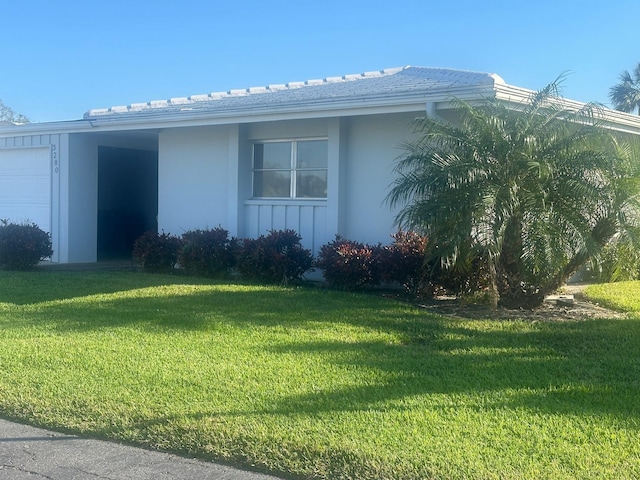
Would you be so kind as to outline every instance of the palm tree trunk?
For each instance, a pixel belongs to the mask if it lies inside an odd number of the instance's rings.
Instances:
[[[523,289],[522,254],[522,219],[518,217],[514,217],[508,221],[505,231],[501,251],[498,262],[497,269],[497,287],[499,294],[499,305],[508,308],[516,308],[520,307],[525,299],[526,293]]]
[[[543,287],[544,296],[554,292],[558,289],[573,275],[584,265],[590,260],[590,255],[585,251],[580,251],[570,259],[566,266]],[[614,220],[609,218],[604,218],[597,223],[591,232],[592,239],[602,248],[609,242],[616,232],[616,225]]]
[[[500,296],[497,284],[497,274],[495,258],[490,255],[489,254],[488,263],[489,278],[490,282],[489,289],[490,306],[493,311],[497,309]]]

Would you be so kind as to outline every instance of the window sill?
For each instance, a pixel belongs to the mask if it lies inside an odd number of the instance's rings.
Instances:
[[[266,197],[264,198],[255,198],[249,199],[244,202],[245,205],[298,205],[321,206],[326,206],[328,200],[324,199],[316,199],[294,198],[274,198]]]

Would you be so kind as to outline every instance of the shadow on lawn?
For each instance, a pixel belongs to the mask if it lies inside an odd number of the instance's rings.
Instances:
[[[25,305],[83,297],[91,295],[106,294],[140,288],[189,282],[194,284],[207,283],[205,279],[187,278],[178,276],[156,275],[146,275],[133,272],[89,270],[83,271],[62,271],[44,268],[32,271],[6,271],[0,270],[0,302],[16,305]]]
[[[219,411],[204,411],[181,415],[141,419],[132,427],[150,439],[168,423],[176,433],[183,427],[186,436],[193,436],[193,422],[216,423],[258,421],[263,414],[296,419],[306,417],[315,422],[322,422],[323,414],[350,412],[409,412],[416,412],[419,418],[422,411],[433,410],[454,416],[458,410],[492,411],[503,409],[526,409],[540,414],[580,416],[590,424],[589,416],[607,417],[624,428],[637,429],[640,425],[640,366],[637,346],[640,340],[640,320],[596,320],[539,325],[528,331],[516,328],[497,331],[478,331],[473,322],[426,316],[408,326],[384,312],[374,324],[394,329],[402,334],[403,343],[331,341],[294,342],[269,348],[274,355],[317,356],[347,369],[362,371],[362,381],[328,389],[309,389],[309,393],[284,395],[261,402],[257,395],[255,409],[227,409]],[[100,433],[108,437],[118,432],[107,428]]]
[[[161,293],[144,290],[144,286],[125,291],[117,298],[98,298],[84,299],[73,297],[66,301],[39,304],[29,302],[25,303],[27,315],[13,319],[10,324],[0,324],[0,328],[19,329],[21,322],[28,326],[35,324],[61,332],[78,332],[121,327],[130,327],[157,332],[165,330],[186,331],[207,331],[221,324],[231,325],[240,328],[287,326],[294,327],[316,322],[338,321],[353,312],[350,302],[344,298],[329,302],[322,302],[325,292],[309,289],[285,289],[246,285],[237,290],[226,289],[224,284],[220,286],[211,283],[198,285],[183,281],[163,286],[170,289],[175,286],[178,290]],[[373,315],[379,313],[365,303],[364,307]],[[19,306],[13,310],[21,311]]]
[[[402,344],[368,344],[352,345],[321,342],[313,344],[279,346],[274,351],[309,353],[343,351],[336,355],[336,363],[383,373],[375,384],[354,386],[328,392],[292,396],[283,400],[280,405],[282,412],[374,409],[387,410],[414,408],[406,400],[419,395],[443,394],[486,393],[481,404],[474,405],[479,409],[524,407],[546,413],[588,413],[614,415],[619,418],[640,417],[640,320],[596,320],[544,323],[534,325],[508,322],[504,325],[512,328],[483,330],[481,322],[436,318],[411,324],[387,321],[384,328],[394,329],[401,334]]]
[[[406,345],[392,345],[379,343],[350,345],[328,342],[300,345],[293,344],[274,348],[275,352],[309,354],[324,352],[334,352],[337,362],[346,366],[381,372],[380,380],[373,383],[285,397],[271,413],[284,413],[372,410],[386,411],[416,408],[412,400],[418,396],[440,394],[463,394],[458,405],[452,405],[450,396],[441,409],[462,407],[480,410],[500,408],[527,408],[543,413],[610,415],[622,420],[633,419],[635,426],[640,415],[640,320],[590,320],[581,322],[548,324],[531,332],[497,331],[483,332],[456,324],[455,320],[435,320],[425,322],[414,337],[408,336]],[[438,400],[429,400],[429,405],[437,408]],[[418,338],[419,344],[411,343]],[[480,392],[482,401],[478,402]]]
[[[130,326],[155,332],[166,330],[205,331],[227,324],[236,328],[273,327],[303,327],[311,332],[304,339],[267,348],[274,354],[318,356],[319,361],[363,371],[363,381],[352,385],[271,399],[269,409],[252,413],[285,414],[303,414],[338,411],[411,409],[414,397],[439,394],[475,394],[485,392],[482,403],[472,398],[466,408],[488,409],[501,408],[528,408],[544,413],[570,413],[606,415],[637,421],[640,415],[640,320],[594,320],[538,323],[516,322],[485,322],[441,317],[379,298],[305,289],[271,290],[257,287],[236,291],[212,288],[205,290],[160,296],[121,298],[79,304],[71,308],[64,304],[51,304],[29,314],[27,320],[16,319],[10,328],[16,328],[22,320],[29,324],[40,323],[56,331],[69,332]],[[372,332],[390,333],[396,341],[313,340],[313,328],[326,330],[328,324],[347,324]],[[153,283],[153,276],[142,276],[144,284]],[[155,277],[161,283],[167,283],[166,277]],[[466,402],[460,396],[455,401]],[[457,407],[449,404],[441,408]]]
[[[280,414],[303,414],[334,411],[411,409],[413,397],[435,394],[470,394],[468,409],[525,408],[544,413],[553,413],[610,415],[620,419],[640,419],[640,319],[593,320],[562,322],[488,322],[439,317],[383,299],[310,290],[273,291],[256,289],[245,291],[213,291],[148,299],[122,299],[106,308],[102,322],[110,328],[116,322],[132,323],[155,331],[166,329],[205,331],[225,324],[239,328],[305,328],[305,339],[266,348],[276,355],[317,356],[319,361],[362,371],[365,379],[372,371],[374,380],[332,389],[287,396],[270,402],[274,407],[259,413]],[[349,324],[370,332],[391,333],[395,341],[314,340],[314,329],[323,330],[335,323]],[[85,312],[75,321],[61,327],[73,330],[97,328],[98,314]],[[150,308],[154,313],[145,324],[137,323]],[[478,404],[478,392],[485,392]]]

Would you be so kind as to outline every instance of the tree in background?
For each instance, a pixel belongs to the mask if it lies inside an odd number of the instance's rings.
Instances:
[[[6,105],[0,99],[0,121],[6,121],[14,123],[29,123],[29,119],[25,116],[21,114],[15,112],[13,109]]]
[[[633,71],[633,74],[628,71],[622,72],[619,77],[620,82],[610,89],[610,98],[615,109],[624,112],[631,113],[637,110],[640,115],[640,62]]]
[[[487,263],[493,304],[511,308],[532,308],[541,304],[545,296],[559,288],[581,266],[597,255],[612,238],[627,237],[637,241],[640,231],[640,179],[635,149],[612,132],[598,126],[598,108],[589,104],[579,111],[568,110],[559,97],[558,80],[532,96],[527,103],[515,110],[497,99],[487,99],[481,106],[453,99],[460,116],[459,127],[430,118],[416,120],[416,140],[406,143],[395,169],[397,175],[387,199],[391,207],[400,207],[396,220],[399,225],[426,234],[429,239],[427,260],[455,266],[468,261],[470,255]]]

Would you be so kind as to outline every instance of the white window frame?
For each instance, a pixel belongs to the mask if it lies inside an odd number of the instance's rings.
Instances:
[[[315,170],[323,170],[327,171],[327,180],[328,178],[328,157],[327,160],[327,166],[323,168],[296,168],[297,158],[297,145],[299,142],[318,141],[323,141],[328,142],[328,137],[306,137],[304,138],[286,138],[280,139],[258,140],[252,142],[252,153],[251,162],[252,182],[251,184],[252,198],[262,200],[318,200],[326,200],[327,196],[321,197],[300,197],[296,196],[297,188],[297,171],[301,172]],[[287,143],[291,144],[291,157],[288,172],[290,172],[290,189],[288,197],[274,197],[254,196],[255,178],[256,171],[264,172],[265,171],[285,171],[285,169],[255,169],[255,146],[269,143]]]

